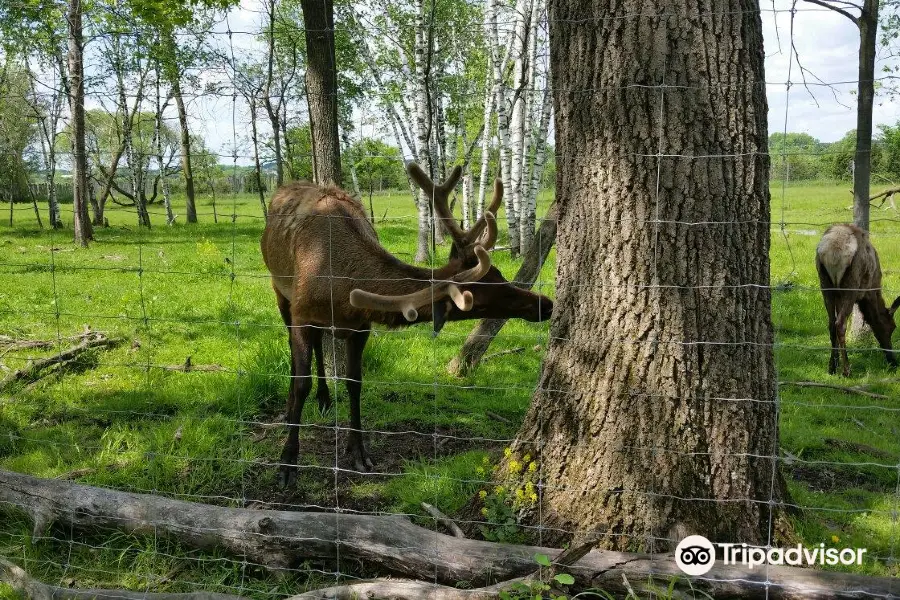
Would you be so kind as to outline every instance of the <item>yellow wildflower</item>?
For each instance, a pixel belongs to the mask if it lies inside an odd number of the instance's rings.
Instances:
[[[501,495],[505,492],[505,488],[502,486],[497,486],[494,488],[494,492],[499,495]]]
[[[521,471],[522,467],[522,466],[519,462],[515,460],[511,460],[508,465],[508,468],[511,473],[517,473]]]
[[[525,492],[529,494],[533,493],[534,491],[534,486],[533,482],[528,481],[530,482],[526,482],[525,487]]]
[[[515,493],[517,498],[521,500],[522,499],[524,499],[525,495],[524,489],[518,488]]]
[[[484,475],[485,473],[484,469],[480,466],[476,468],[476,473],[479,475]]]
[[[526,454],[523,459],[524,464],[525,463],[528,463],[531,459],[530,454]]]
[[[839,543],[840,541],[840,540],[839,536],[835,535],[832,535],[832,539],[831,537],[833,543]]]
[[[484,456],[482,462],[484,463],[482,464],[488,465],[490,462],[490,460],[488,456]]]
[[[481,509],[481,513],[483,516],[487,516],[488,514],[488,509],[485,507]]]
[[[536,493],[531,493],[529,497],[529,498],[532,503],[536,503],[538,499],[538,497]]]
[[[504,449],[504,456],[508,458],[512,455],[512,451],[510,447],[508,447]]]
[[[537,471],[537,463],[535,462],[531,462],[528,466],[528,471],[532,473]]]
[[[479,492],[479,496],[481,499],[485,499],[487,495],[487,491],[486,490],[482,490]]]

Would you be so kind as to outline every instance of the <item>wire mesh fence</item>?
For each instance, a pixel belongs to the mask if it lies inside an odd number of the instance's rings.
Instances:
[[[212,174],[198,177],[197,226],[165,226],[169,215],[160,197],[164,179],[175,189],[181,176],[178,168],[152,166],[162,154],[160,128],[179,119],[170,106],[147,120],[157,132],[134,130],[140,140],[129,156],[113,159],[116,148],[99,148],[91,156],[94,195],[115,184],[88,251],[73,248],[69,227],[73,208],[66,202],[71,150],[57,141],[56,159],[62,172],[52,184],[45,176],[47,151],[30,146],[33,168],[0,233],[0,465],[4,470],[233,509],[309,512],[332,525],[333,538],[298,537],[290,544],[327,549],[287,554],[292,560],[266,562],[253,555],[199,543],[146,515],[119,516],[119,525],[36,527],[8,500],[0,528],[0,555],[25,569],[29,575],[66,588],[110,588],[149,593],[213,592],[270,599],[343,583],[365,581],[392,569],[387,558],[373,565],[360,559],[354,516],[391,517],[443,532],[447,518],[428,511],[427,504],[448,514],[468,537],[544,547],[545,536],[581,533],[545,523],[541,499],[549,490],[578,492],[586,482],[572,481],[571,488],[548,487],[539,453],[547,440],[528,439],[518,429],[535,393],[568,394],[541,381],[541,364],[551,344],[577,344],[546,323],[508,322],[477,369],[462,379],[447,374],[448,365],[469,337],[472,321],[449,322],[438,335],[427,323],[408,328],[375,327],[363,356],[361,426],[354,428],[347,386],[357,380],[339,367],[316,380],[299,424],[300,451],[295,486],[278,485],[281,446],[290,417],[284,410],[296,379],[286,329],[272,293],[273,277],[259,253],[265,224],[286,216],[269,209],[276,186],[272,139],[280,135],[264,115],[261,88],[248,97],[238,84],[244,66],[235,56],[264,53],[265,28],[252,23],[271,14],[257,7],[244,5],[192,32],[174,34],[209,40],[204,65],[184,69],[195,89],[184,93],[192,128],[204,131]],[[825,376],[831,348],[813,259],[815,246],[827,225],[851,220],[851,182],[797,183],[786,166],[795,157],[843,157],[842,149],[769,147],[772,165],[781,162],[784,180],[771,182],[772,216],[753,220],[667,219],[656,215],[610,215],[605,224],[637,231],[737,231],[760,229],[771,234],[771,281],[730,286],[703,277],[676,286],[592,280],[584,294],[602,295],[606,290],[658,288],[660,294],[733,287],[749,295],[762,288],[771,293],[775,339],[649,339],[642,331],[605,332],[616,345],[764,347],[776,355],[779,437],[768,455],[725,451],[725,458],[763,461],[786,476],[792,498],[782,505],[802,511],[791,523],[792,540],[813,547],[867,547],[859,572],[896,578],[900,550],[900,383],[884,366],[881,349],[865,339],[851,347],[853,366],[863,374],[850,382]],[[119,89],[102,72],[117,39],[137,43],[148,34],[120,4],[97,4],[87,53],[88,108],[116,119],[124,113],[154,110],[146,92],[137,90],[152,67],[149,57],[138,57]],[[397,151],[355,155],[356,164],[381,159],[402,176],[404,163],[418,154],[392,128],[391,108],[413,114],[396,81],[370,83],[349,112],[345,149],[358,137],[397,142]],[[353,227],[371,227],[382,245],[402,262],[414,263],[420,209],[403,175],[398,190],[354,189],[366,218]],[[596,161],[614,165],[617,158],[651,160],[655,166],[658,208],[661,171],[686,163],[714,166],[744,156],[667,152],[666,130],[653,131],[645,148],[622,148],[621,156],[597,156]],[[900,216],[889,197],[871,213],[872,241],[882,254],[885,298],[900,294],[897,267]],[[766,91],[784,90],[784,114],[770,115],[770,131],[793,131],[790,107],[799,85],[837,92],[856,87],[857,80],[810,81],[783,39],[789,57],[785,81],[765,81]],[[484,110],[485,82],[462,86],[466,56],[447,72],[429,75],[438,94]],[[775,486],[769,499],[742,496],[677,498],[661,487],[616,490],[619,494],[700,504],[717,502],[760,504],[773,515]],[[390,39],[399,33],[380,17],[380,6],[355,11],[351,25],[338,23],[335,32],[353,38],[361,25],[368,37]],[[66,91],[32,58],[28,100],[45,107]],[[673,562],[670,552],[680,540],[663,531],[648,532],[645,549],[651,553],[646,576]],[[490,193],[490,179],[478,180],[479,147],[462,127],[452,151],[439,148],[448,164],[471,145],[467,171]],[[803,14],[829,14],[824,6],[753,6],[768,18],[789,18],[791,43]],[[509,253],[510,225],[502,218],[492,261],[511,282],[520,260]],[[626,83],[663,114],[667,97],[686,88],[669,83]],[[269,101],[285,98],[285,121],[302,122],[305,100],[300,83],[288,90],[267,90]],[[431,243],[427,263],[431,276],[415,282],[423,287],[443,282],[436,272],[450,261],[451,243]],[[537,105],[547,88],[549,56],[545,47],[532,51],[540,71],[533,86],[516,87]],[[744,581],[761,597],[789,588],[766,564],[759,578]],[[34,212],[47,213],[46,198],[54,187],[65,226],[38,228]],[[553,180],[539,173],[534,210],[539,224],[554,199]],[[460,38],[484,34],[482,22],[458,22],[442,44],[469,49]],[[345,448],[361,432],[373,461],[373,469],[359,469]],[[554,297],[555,254],[539,270],[533,291]],[[141,170],[150,228],[138,225],[134,173]],[[711,392],[702,399],[717,406],[773,402]],[[661,439],[652,449],[622,443],[622,452],[686,455]],[[633,402],[662,405],[691,399],[656,393],[633,393]],[[519,23],[513,10],[489,23],[511,40]],[[892,597],[853,580],[841,590],[861,597]],[[484,208],[462,184],[456,198],[469,207],[473,221]],[[256,539],[238,526],[209,528],[209,535]],[[344,243],[328,237],[327,262],[346,260]],[[334,332],[340,299],[331,301],[331,323],[296,325]],[[335,406],[319,411],[312,397],[326,385]],[[609,15],[651,22],[667,16],[661,11]],[[408,551],[441,555],[441,538]],[[436,565],[419,577],[438,584],[448,579]],[[166,140],[165,158],[178,164],[178,140]],[[294,149],[299,172],[314,158],[308,150]],[[501,140],[490,137],[491,166],[500,162]],[[786,543],[771,523],[765,549]],[[176,212],[184,211],[182,190],[166,193]],[[284,35],[307,33],[299,23],[283,20]],[[553,89],[554,95],[597,93],[600,89]],[[615,531],[602,532],[614,545],[631,538]],[[333,292],[333,269],[323,267],[320,277]],[[536,145],[523,144],[523,158],[533,165]],[[339,345],[326,346],[331,364],[339,364]],[[542,20],[542,43],[547,29],[573,23]],[[285,540],[281,532],[261,530],[256,536]],[[64,109],[54,136],[66,134]],[[514,449],[529,445],[539,451],[532,457]],[[316,223],[317,232],[333,231],[334,223]],[[475,297],[492,283],[471,284]],[[447,131],[432,113],[431,127]],[[713,5],[700,16],[721,15]],[[371,280],[396,285],[375,273]]]

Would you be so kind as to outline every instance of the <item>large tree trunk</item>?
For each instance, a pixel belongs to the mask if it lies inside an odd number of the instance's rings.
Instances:
[[[334,42],[333,0],[301,0],[307,48],[306,88],[314,159],[314,181],[321,185],[342,183],[340,157],[337,102],[337,73]]]
[[[84,80],[83,57],[82,6],[81,0],[69,0],[67,14],[68,34],[69,101],[72,124],[73,174],[73,218],[74,242],[85,248],[93,237],[92,228],[88,214],[87,173],[87,160],[85,132]]]
[[[557,246],[557,299],[542,378],[514,447],[540,452],[542,477],[542,525],[566,530],[607,532],[607,546],[658,550],[688,533],[700,533],[715,541],[765,542],[771,538],[771,514],[786,493],[777,467],[778,431],[769,282],[769,198],[764,59],[759,3],[754,0],[722,0],[713,16],[701,0],[664,0],[649,15],[640,0],[549,0],[550,45],[558,157],[557,190],[560,218]]]

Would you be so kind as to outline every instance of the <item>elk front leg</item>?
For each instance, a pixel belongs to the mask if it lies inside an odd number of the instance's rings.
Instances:
[[[849,311],[841,311],[838,315],[836,320],[837,340],[838,344],[837,345],[840,353],[842,369],[842,377],[850,377],[850,366],[846,346],[846,329],[847,319],[849,316]]]
[[[884,301],[880,294],[871,293],[860,299],[857,304],[867,324],[869,324],[880,346],[891,369],[896,369],[898,365],[897,359],[892,349],[891,334],[891,330],[882,325],[883,321],[879,321],[878,312],[878,307],[884,305]]]
[[[320,413],[325,414],[331,407],[333,403],[331,398],[326,375],[323,348],[323,337],[324,333],[322,329],[316,329],[316,334],[313,341],[313,346],[316,364],[316,396]]]
[[[280,483],[284,488],[293,485],[296,480],[296,468],[299,450],[299,426],[305,401],[312,387],[311,374],[312,346],[311,333],[312,327],[295,325],[290,328],[292,372],[286,415],[286,419],[288,426],[288,433],[281,457],[279,470],[280,474]]]
[[[829,311],[828,320],[828,325],[830,337],[830,343],[831,349],[828,369],[828,373],[832,375],[836,373],[837,369],[838,355],[838,341],[836,321],[833,311]]]
[[[369,334],[368,330],[354,332],[348,339],[346,346],[346,384],[350,401],[350,412],[351,430],[349,434],[347,450],[353,461],[354,468],[360,472],[370,472],[374,466],[365,449],[363,441],[360,408],[361,383],[362,375],[362,356]]]

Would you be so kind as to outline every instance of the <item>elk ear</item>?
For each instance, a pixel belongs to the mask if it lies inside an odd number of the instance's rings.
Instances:
[[[898,296],[894,301],[891,306],[889,310],[889,314],[894,315],[900,306],[900,296]]]
[[[428,196],[433,195],[434,190],[434,186],[433,182],[417,163],[411,162],[407,164],[406,170],[410,177],[423,191]]]

